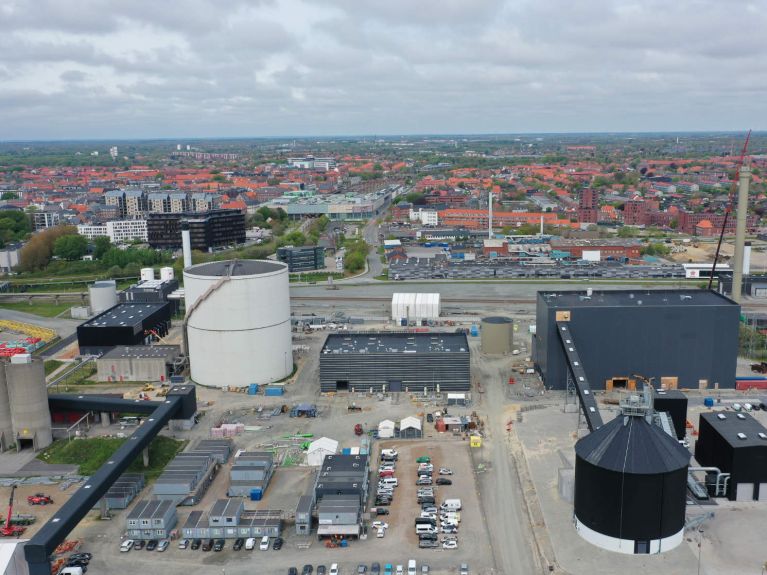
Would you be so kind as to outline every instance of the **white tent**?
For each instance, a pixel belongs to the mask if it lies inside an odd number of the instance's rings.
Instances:
[[[384,420],[379,423],[378,430],[378,438],[390,438],[394,437],[395,425],[394,421],[388,420]]]
[[[440,312],[440,293],[393,293],[392,298],[392,311],[391,320],[397,320],[406,319],[419,322],[424,319],[429,320],[435,320],[439,318]]]
[[[310,466],[321,466],[326,455],[332,454],[336,454],[338,450],[338,441],[325,437],[321,437],[310,443],[307,453],[307,461]]]
[[[418,438],[422,437],[422,424],[420,419],[413,416],[403,418],[400,422],[400,437],[405,438]]]

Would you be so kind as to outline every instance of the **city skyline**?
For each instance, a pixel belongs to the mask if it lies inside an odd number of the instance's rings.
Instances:
[[[749,127],[763,129],[766,69],[758,39],[767,22],[767,12],[757,3],[726,4],[682,2],[669,6],[660,2],[625,3],[604,1],[565,6],[557,2],[453,1],[411,3],[397,1],[375,6],[342,0],[320,3],[313,0],[234,2],[224,12],[212,1],[122,4],[103,0],[87,4],[19,2],[0,6],[0,80],[0,141],[48,140],[303,137],[427,135],[740,131]],[[736,20],[739,27],[724,28],[721,23]]]

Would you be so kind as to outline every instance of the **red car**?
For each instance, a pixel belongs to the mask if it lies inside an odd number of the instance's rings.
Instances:
[[[45,505],[54,503],[53,499],[49,496],[42,493],[38,493],[27,497],[28,504],[33,505]]]

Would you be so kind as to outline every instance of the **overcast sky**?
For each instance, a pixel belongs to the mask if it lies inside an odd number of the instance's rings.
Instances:
[[[333,135],[348,134],[472,133],[767,129],[767,0],[729,0],[617,1],[599,0],[226,0],[0,0],[0,139],[34,139]]]

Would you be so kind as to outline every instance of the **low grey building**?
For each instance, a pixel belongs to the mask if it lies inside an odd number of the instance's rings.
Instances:
[[[230,484],[227,495],[231,497],[250,497],[254,491],[258,492],[258,500],[265,491],[274,471],[273,453],[267,452],[240,452],[234,460],[230,473]]]
[[[203,439],[205,440],[200,440],[190,452],[199,453],[208,453],[212,455],[220,465],[225,464],[229,459],[233,447],[233,443],[231,439]]]
[[[318,536],[332,536],[336,535],[353,536],[359,536],[361,517],[361,507],[359,499],[353,495],[325,495],[317,505],[318,523]]]
[[[184,452],[177,455],[166,467],[164,471],[153,485],[153,494],[155,498],[171,500],[174,505],[195,505],[201,500],[219,468],[219,464],[212,453],[198,453]]]
[[[180,346],[176,345],[140,345],[136,346],[117,346],[96,360],[97,370],[97,380],[108,382],[137,381],[162,382],[169,381],[170,377],[182,371],[184,367]]]
[[[217,500],[208,512],[198,511],[192,511],[181,529],[182,537],[191,539],[198,538],[204,539],[219,538],[277,537],[281,534],[283,525],[282,512],[275,510],[266,510],[248,511],[244,509],[244,500],[239,498]]]
[[[120,476],[110,487],[103,499],[107,509],[126,509],[137,495],[141,492],[145,485],[145,475],[138,473],[127,473]],[[101,502],[95,507],[101,507]]]
[[[171,530],[176,526],[177,520],[176,508],[172,501],[166,500],[139,500],[127,516],[126,521],[127,533],[130,538],[139,539],[157,539],[168,538]]]
[[[310,495],[302,495],[299,499],[296,509],[295,519],[296,535],[309,535],[311,530],[312,523],[313,497]]]
[[[466,335],[462,333],[420,333],[402,332],[358,333],[329,334],[320,352],[320,387],[322,392],[383,390],[392,392],[453,391],[468,391],[470,387],[470,352]]]

